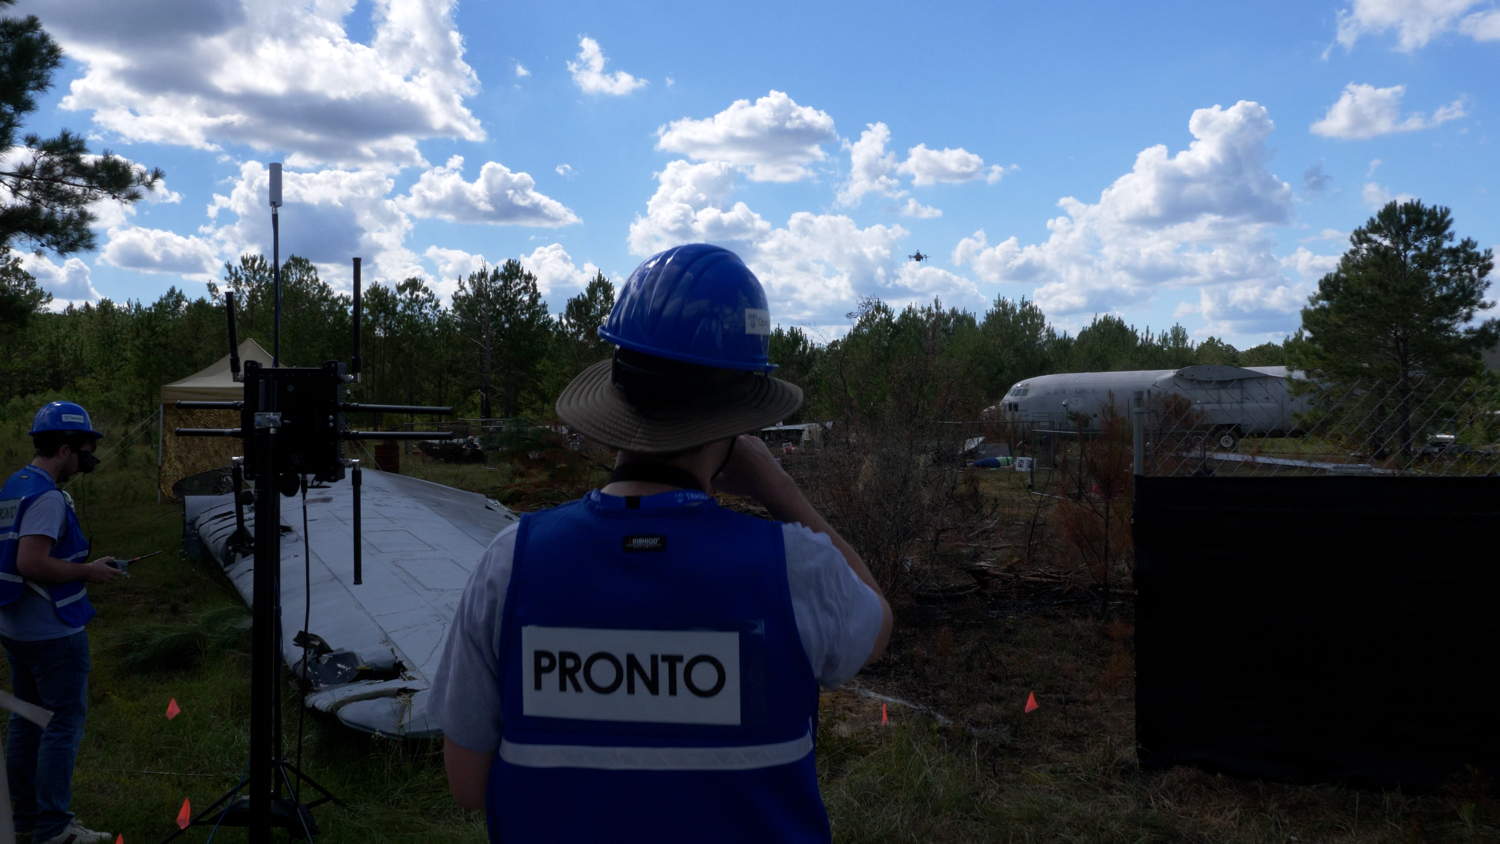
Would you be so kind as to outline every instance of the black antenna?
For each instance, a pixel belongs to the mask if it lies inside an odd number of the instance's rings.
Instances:
[[[274,310],[273,337],[273,368],[279,366],[279,341],[282,301],[281,274],[279,259],[279,208],[282,204],[282,163],[273,161],[270,165],[269,184],[269,195],[272,214],[273,244]]]
[[[353,257],[353,340],[352,353],[348,375],[352,381],[358,382],[361,365],[360,345],[361,339],[361,257]]]
[[[361,520],[361,494],[362,476],[360,459],[353,459],[349,461],[351,468],[351,481],[353,501],[353,584],[362,585],[362,543]]]
[[[228,330],[230,369],[232,380],[238,382],[242,381],[241,370],[241,362],[239,357],[236,324],[236,315],[233,292],[226,292],[225,299]]]
[[[247,497],[244,485],[243,456],[231,457],[232,492],[234,497],[236,529],[230,540],[230,547],[241,553],[248,553],[253,550],[253,539],[246,526],[244,511],[245,504],[253,504],[253,498]]]

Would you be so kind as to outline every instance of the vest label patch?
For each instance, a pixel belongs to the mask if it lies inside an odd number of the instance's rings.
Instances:
[[[8,500],[0,501],[0,528],[9,528],[14,527],[22,499],[10,499]]]
[[[667,546],[667,538],[663,535],[635,535],[623,537],[623,551],[628,552],[647,552],[652,551],[656,552],[665,551]]]
[[[715,631],[665,631],[546,627],[531,625],[521,627],[523,713],[528,716],[612,721],[736,725],[741,724],[739,633]]]

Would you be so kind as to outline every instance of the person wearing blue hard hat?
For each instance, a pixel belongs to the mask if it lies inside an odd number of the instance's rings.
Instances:
[[[445,734],[445,761],[452,792],[461,806],[486,809],[491,841],[829,841],[832,835],[817,784],[814,752],[819,688],[838,686],[884,652],[892,625],[890,609],[862,559],[808,501],[761,440],[748,434],[791,415],[803,401],[800,388],[770,375],[770,318],[763,287],[737,255],[723,248],[693,243],[651,256],[630,275],[599,335],[617,346],[613,355],[580,373],[556,400],[557,415],[576,432],[619,450],[612,479],[578,501],[528,515],[496,537],[477,567],[460,602],[432,688],[428,711]],[[714,492],[745,495],[765,507],[772,521],[718,507]]]
[[[39,409],[30,432],[36,453],[29,465],[11,475],[0,492],[0,639],[9,660],[16,697],[53,712],[45,729],[13,713],[5,743],[7,777],[16,831],[29,833],[37,844],[75,844],[112,841],[113,835],[84,828],[70,810],[73,769],[82,736],[88,696],[87,682],[91,664],[86,624],[95,615],[84,584],[108,582],[121,575],[110,556],[88,561],[90,546],[68,497],[59,488],[76,474],[91,472],[100,463],[93,450],[103,434],[95,429],[86,410],[74,402],[54,401]]]

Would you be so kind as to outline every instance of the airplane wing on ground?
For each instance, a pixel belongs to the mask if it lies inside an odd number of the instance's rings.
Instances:
[[[295,641],[308,613],[307,630],[316,637],[307,668],[311,688],[304,702],[358,729],[394,736],[429,737],[441,734],[425,713],[427,692],[462,591],[478,559],[497,533],[520,516],[484,496],[396,474],[365,469],[362,488],[363,584],[353,585],[353,507],[351,483],[347,480],[307,490],[306,554],[300,497],[282,499],[281,539],[282,650],[287,666],[300,675],[303,648]],[[236,525],[231,495],[185,496],[185,531],[223,570],[248,604],[253,590],[253,554],[229,547]],[[253,506],[244,510],[248,529],[253,532]]]

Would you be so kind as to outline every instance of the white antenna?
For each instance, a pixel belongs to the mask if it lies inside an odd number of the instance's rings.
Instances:
[[[279,161],[270,164],[269,203],[273,209],[282,207],[282,165]]]

